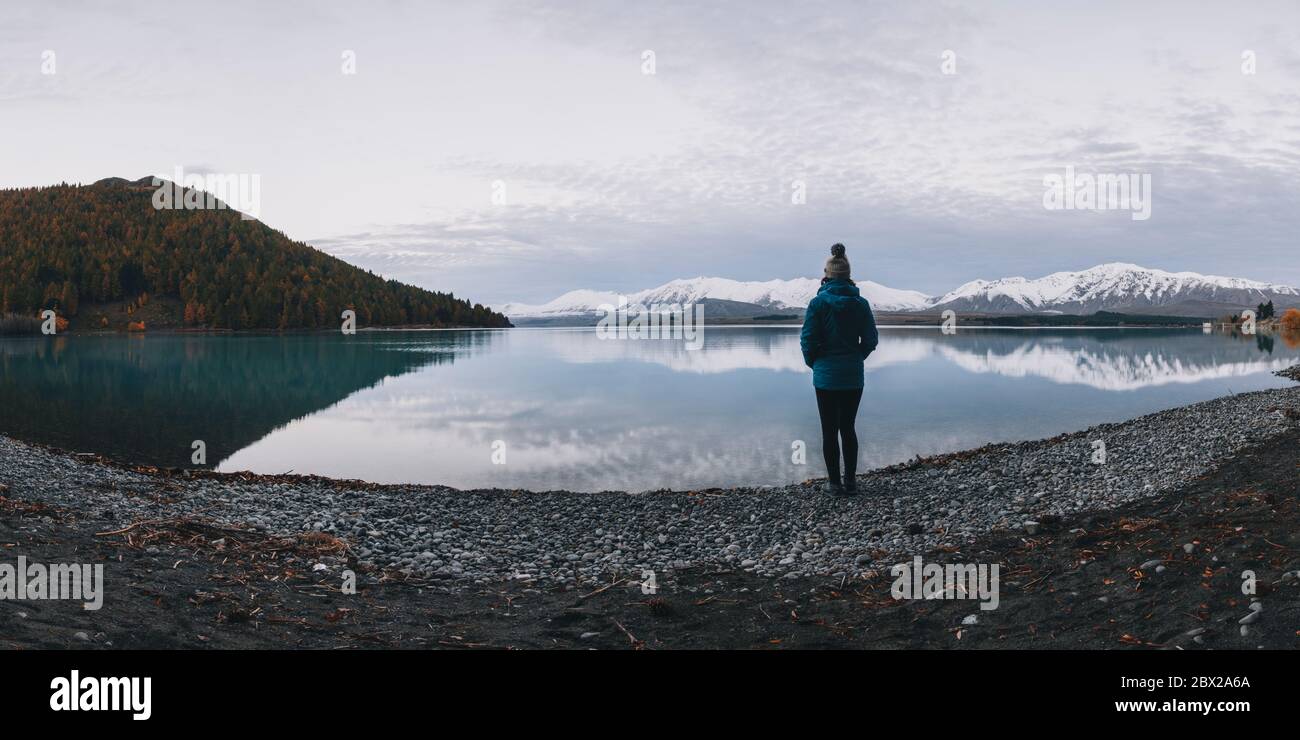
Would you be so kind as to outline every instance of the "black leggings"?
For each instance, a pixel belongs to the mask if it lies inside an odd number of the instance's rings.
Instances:
[[[844,454],[844,475],[847,480],[855,480],[858,446],[854,423],[863,390],[858,388],[849,390],[831,390],[815,389],[822,430],[823,453],[830,482],[837,484],[842,483],[839,465],[841,440]]]

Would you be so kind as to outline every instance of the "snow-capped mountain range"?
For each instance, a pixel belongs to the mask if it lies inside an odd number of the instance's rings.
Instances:
[[[756,306],[769,311],[786,311],[805,308],[820,286],[820,280],[811,278],[745,282],[723,278],[700,277],[691,279],[679,279],[654,288],[626,294],[627,303],[644,305],[680,303],[695,303],[705,300],[728,301]],[[606,292],[580,289],[569,292],[545,304],[537,305],[510,303],[495,309],[509,316],[530,317],[577,315],[600,312],[600,305],[617,305],[620,295],[616,292]],[[870,281],[857,281],[856,285],[877,311],[900,311],[924,308],[932,298],[918,291],[893,289]]]
[[[1210,276],[1191,272],[1169,272],[1126,263],[1108,263],[1080,271],[1053,273],[1037,279],[1018,277],[972,281],[938,297],[916,291],[891,288],[871,281],[857,281],[857,285],[876,312],[940,311],[950,309],[960,312],[1003,314],[1034,313],[1090,314],[1099,311],[1204,315],[1274,301],[1276,309],[1300,304],[1300,288],[1231,277]],[[744,282],[722,278],[700,277],[680,280],[626,295],[627,302],[642,305],[720,301],[749,305],[757,312],[788,312],[804,309],[821,284],[814,278]],[[602,304],[618,305],[619,293],[576,289],[540,306],[512,302],[495,308],[510,317],[549,318],[600,313]]]
[[[1147,313],[1181,304],[1192,306],[1250,307],[1272,300],[1277,304],[1288,305],[1300,302],[1300,288],[1230,277],[1211,276],[1190,272],[1168,272],[1125,263],[1109,263],[1078,272],[1058,272],[1033,280],[1020,277],[972,281],[934,299],[928,308],[990,313],[1017,313],[1050,311],[1072,314],[1088,314],[1102,310],[1138,313]]]

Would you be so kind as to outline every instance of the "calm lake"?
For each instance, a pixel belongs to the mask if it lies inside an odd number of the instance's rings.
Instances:
[[[290,472],[390,482],[590,491],[775,484],[824,475],[810,373],[800,361],[797,327],[706,327],[702,349],[688,351],[681,340],[599,339],[591,328],[225,336],[176,335],[0,338],[0,432],[18,438],[145,464],[190,468],[193,441],[205,442],[208,466],[223,471]],[[962,329],[952,336],[931,327],[883,329],[880,347],[867,362],[867,381],[858,421],[862,469],[992,442],[1043,437],[1214,397],[1289,384],[1270,373],[1295,363],[1299,353],[1279,338],[1161,329],[1060,330]],[[792,463],[792,443],[807,443],[807,465]]]

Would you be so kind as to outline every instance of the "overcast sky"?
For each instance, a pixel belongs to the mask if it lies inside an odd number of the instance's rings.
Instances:
[[[678,277],[713,275],[747,280],[817,276],[831,242],[844,241],[857,278],[937,294],[973,278],[1042,274],[1112,261],[1300,284],[1300,2],[1047,2],[645,3],[341,2],[95,3],[7,0],[0,6],[0,188],[172,173],[175,168],[261,175],[261,219],[274,228],[381,274],[487,303],[542,302],[572,288],[636,291]],[[1128,212],[1045,210],[1043,177],[1070,165],[1086,173],[1150,173],[1154,190],[1150,220],[1134,221]],[[806,203],[791,203],[794,181],[805,183]],[[955,54],[955,75],[942,70],[945,49]],[[344,51],[355,52],[355,74],[344,74]],[[505,204],[492,202],[496,181],[505,183]],[[1246,51],[1254,52],[1255,74],[1242,73]],[[654,53],[654,74],[646,74],[646,50]]]

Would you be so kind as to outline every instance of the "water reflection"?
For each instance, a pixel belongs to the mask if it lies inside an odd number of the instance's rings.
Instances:
[[[867,371],[923,361],[937,355],[968,371],[1015,377],[1035,376],[1061,383],[1079,383],[1106,390],[1133,390],[1166,383],[1191,383],[1283,369],[1294,362],[1295,352],[1273,356],[1274,340],[1270,335],[1240,336],[1212,335],[1209,341],[1197,341],[1195,333],[1182,330],[1096,330],[1047,333],[1038,331],[970,329],[946,337],[932,329],[899,329],[886,329],[881,344],[867,362]],[[786,328],[771,327],[760,329],[722,329],[706,332],[705,351],[687,351],[681,342],[633,342],[599,341],[588,332],[568,332],[561,341],[547,341],[544,349],[568,363],[648,362],[680,372],[707,374],[752,369],[807,373],[799,349],[797,333]]]
[[[418,368],[452,363],[458,355],[485,348],[492,339],[489,332],[456,332],[413,344],[363,334],[346,341],[323,335],[248,336],[152,335],[4,339],[0,344],[0,433],[74,451],[91,451],[134,462],[164,466],[191,466],[191,442],[204,440],[210,467],[288,423],[325,409],[357,391]]]
[[[471,356],[454,368],[415,373],[387,383],[383,391],[358,394],[337,407],[247,449],[230,461],[228,468],[271,469],[271,461],[291,449],[304,470],[390,481],[426,481],[460,486],[635,490],[785,482],[819,475],[815,467],[791,463],[791,443],[804,440],[815,464],[817,428],[809,377],[798,352],[797,332],[787,328],[707,330],[704,349],[692,352],[673,341],[602,341],[585,329],[509,331],[493,357]],[[1255,342],[1182,331],[967,331],[946,337],[933,330],[889,330],[868,363],[869,377],[861,418],[864,465],[869,466],[1001,440],[1043,436],[1221,395],[1283,384],[1269,372],[1291,364],[1295,357],[1261,352]],[[506,464],[492,465],[490,451],[498,440],[506,444]]]
[[[1273,357],[1272,338],[1250,337],[1243,341],[1221,336],[1195,342],[1187,332],[1146,330],[1138,333],[1121,331],[1051,336],[1012,336],[971,331],[948,342],[933,342],[931,346],[952,363],[972,373],[993,373],[1007,377],[1037,377],[1063,384],[1080,384],[1107,391],[1128,391],[1175,383],[1189,383],[1267,373],[1288,367],[1295,362],[1295,355]]]
[[[155,464],[188,465],[190,441],[203,438],[220,469],[310,473],[391,482],[577,490],[635,490],[777,483],[819,476],[819,435],[809,376],[799,354],[796,328],[709,328],[702,350],[688,352],[680,341],[599,340],[591,330],[530,329],[501,332],[408,332],[250,337],[78,337],[54,340],[0,341],[0,430],[15,436]],[[1286,342],[1176,330],[965,330],[947,337],[932,329],[889,329],[870,361],[859,423],[863,468],[994,441],[1041,437],[1226,394],[1286,384],[1270,372],[1294,364],[1298,351]],[[798,439],[807,443],[809,465],[793,464],[790,446]],[[505,464],[492,464],[493,444],[505,443]]]

